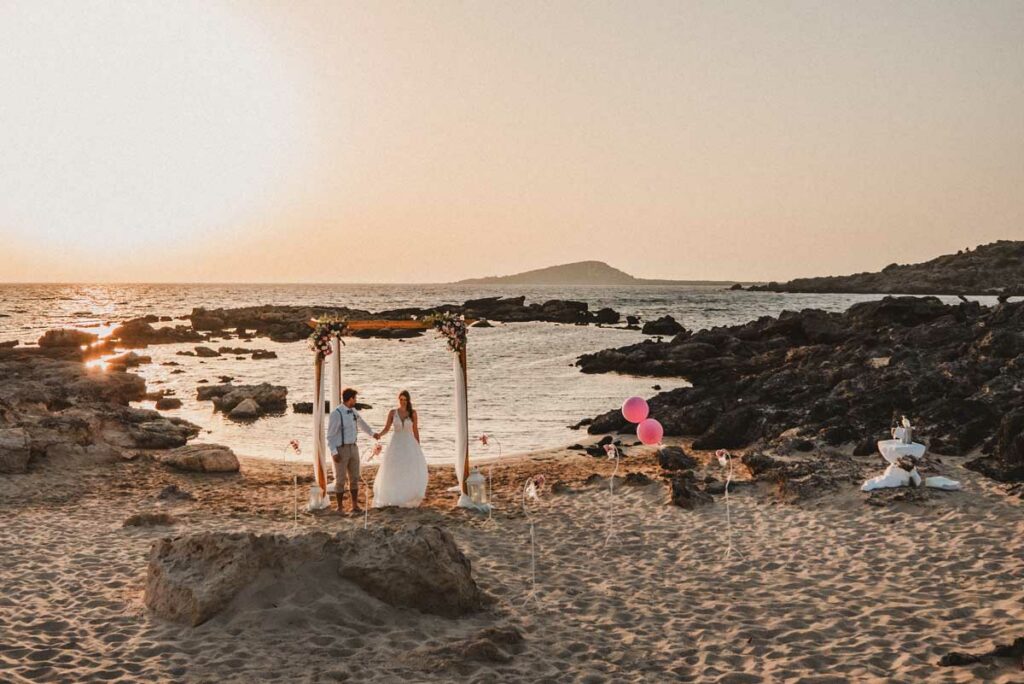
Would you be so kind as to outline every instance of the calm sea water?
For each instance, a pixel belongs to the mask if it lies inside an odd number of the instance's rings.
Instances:
[[[690,329],[742,323],[760,316],[811,307],[840,312],[855,302],[878,298],[871,295],[818,295],[735,292],[712,286],[626,288],[544,287],[491,287],[442,285],[75,285],[0,285],[0,341],[15,339],[29,345],[48,329],[72,326],[105,335],[122,320],[147,314],[184,316],[194,307],[236,307],[263,304],[298,304],[346,306],[374,311],[408,306],[423,307],[494,295],[527,297],[527,302],[570,298],[650,319],[669,313]],[[652,395],[655,381],[665,389],[685,385],[684,381],[580,373],[572,364],[580,354],[639,341],[645,337],[636,331],[541,323],[521,323],[469,331],[469,391],[471,439],[485,432],[497,440],[504,455],[569,444],[580,436],[567,426],[617,405],[628,395]],[[219,376],[233,376],[235,384],[273,383],[289,387],[289,402],[312,400],[312,358],[304,343],[279,344],[260,338],[248,343],[230,339],[222,344],[275,350],[277,360],[238,360],[232,356],[204,359],[175,355],[195,345],[156,345],[144,352],[154,363],[137,369],[152,390],[168,389],[185,402],[181,409],[164,412],[185,418],[205,428],[197,441],[228,444],[242,455],[284,459],[289,440],[298,438],[308,459],[312,418],[289,412],[247,424],[235,423],[212,411],[212,404],[194,399],[201,380],[216,384]],[[342,351],[343,383],[360,389],[361,400],[374,406],[363,414],[373,427],[380,428],[400,389],[409,389],[421,417],[423,446],[430,461],[450,461],[454,450],[452,362],[443,342],[429,335],[406,341],[349,339]],[[498,456],[500,447],[473,444],[474,456]],[[162,366],[165,361],[179,362],[180,366]],[[978,298],[987,305],[995,298]]]

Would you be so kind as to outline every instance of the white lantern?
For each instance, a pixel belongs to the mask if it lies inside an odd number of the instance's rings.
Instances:
[[[469,496],[475,506],[484,507],[489,504],[489,498],[487,490],[487,483],[486,479],[478,470],[474,469],[466,480],[467,487]]]

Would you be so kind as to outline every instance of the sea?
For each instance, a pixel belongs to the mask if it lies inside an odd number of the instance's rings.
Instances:
[[[857,302],[878,299],[880,295],[804,294],[734,291],[721,284],[627,287],[305,284],[0,284],[0,342],[14,340],[30,346],[49,328],[77,328],[105,336],[123,320],[150,314],[183,317],[195,307],[218,308],[267,304],[342,306],[375,311],[405,307],[426,307],[490,296],[525,296],[528,303],[559,299],[586,301],[593,310],[604,306],[648,321],[669,314],[690,330],[737,324],[788,310],[815,308],[838,312]],[[651,396],[661,389],[687,386],[685,379],[647,378],[613,374],[586,375],[573,365],[581,354],[638,342],[650,336],[622,328],[536,323],[495,324],[492,328],[471,328],[468,343],[469,425],[473,457],[493,458],[571,444],[585,435],[569,426],[618,406],[630,395]],[[153,363],[132,370],[145,377],[149,391],[164,390],[183,401],[183,407],[163,413],[192,421],[203,429],[196,442],[226,444],[242,455],[288,461],[309,460],[314,427],[311,415],[291,412],[246,423],[233,422],[196,397],[197,388],[228,375],[235,384],[271,383],[288,387],[288,403],[313,400],[313,360],[305,342],[277,343],[260,337],[245,346],[276,351],[277,359],[200,358],[176,355],[196,344],[155,345],[140,353],[152,357]],[[429,334],[411,340],[347,339],[341,355],[343,385],[357,388],[361,401],[372,406],[362,414],[374,429],[381,428],[401,389],[409,390],[419,415],[422,443],[429,462],[451,462],[454,454],[453,363],[443,341]],[[229,338],[207,346],[242,346],[242,341]],[[293,453],[288,444],[297,439],[301,453]],[[995,297],[977,297],[985,305],[995,304]],[[102,362],[93,364],[91,372],[105,372]],[[486,446],[477,439],[486,433],[490,438]],[[139,402],[140,407],[152,408],[152,402]]]

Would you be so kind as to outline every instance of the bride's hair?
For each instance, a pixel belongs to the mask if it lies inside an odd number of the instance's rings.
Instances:
[[[399,397],[405,397],[406,401],[406,406],[407,412],[409,419],[411,419],[414,411],[413,405],[412,401],[411,396],[408,390],[403,390],[399,393]]]

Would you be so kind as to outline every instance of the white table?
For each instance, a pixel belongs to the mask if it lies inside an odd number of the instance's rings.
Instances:
[[[919,443],[913,443],[905,444],[899,439],[879,440],[877,446],[880,453],[885,460],[891,464],[895,464],[901,457],[909,457],[915,460],[921,459],[924,455],[926,451],[926,446]]]

